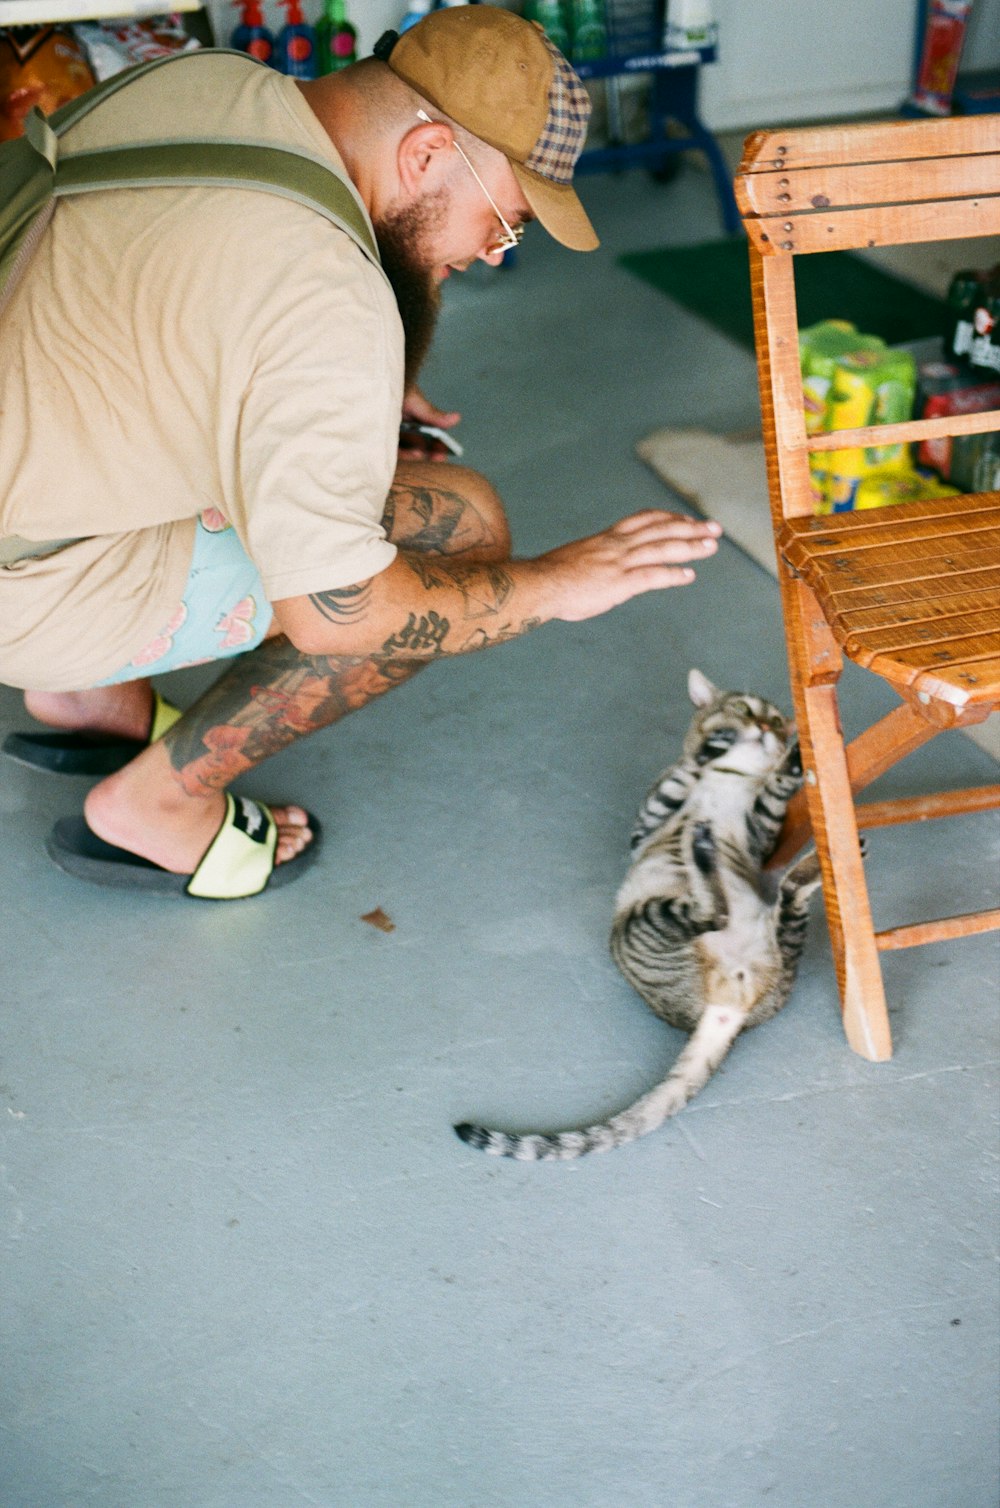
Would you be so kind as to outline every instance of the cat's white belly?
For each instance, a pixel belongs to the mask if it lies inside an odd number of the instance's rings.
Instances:
[[[707,1003],[732,1004],[748,1014],[777,979],[780,971],[780,956],[775,942],[773,918],[758,901],[756,907],[741,907],[738,915],[731,914],[725,929],[701,933],[694,944],[703,961]]]
[[[692,794],[687,807],[692,820],[707,820],[716,836],[732,837],[742,848],[746,838],[747,813],[751,808],[763,782],[759,779],[752,781],[746,774],[721,770],[709,770],[705,775],[701,784]]]

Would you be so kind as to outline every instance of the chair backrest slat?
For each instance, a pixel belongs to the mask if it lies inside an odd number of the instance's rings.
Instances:
[[[880,447],[902,443],[911,443],[947,435],[952,436],[994,432],[1000,430],[1000,406],[989,410],[965,414],[957,414],[854,429],[824,431],[810,435],[799,443],[810,451],[835,450],[860,447]]]
[[[819,208],[808,213],[770,215],[744,219],[744,224],[751,242],[764,256],[786,251],[797,254],[977,237],[1000,236],[1000,195],[975,199],[963,198],[852,209]]]
[[[939,120],[857,125],[837,125],[812,128],[758,132],[747,138],[739,175],[781,169],[796,169],[826,164],[901,161],[932,157],[995,152],[1000,148],[1000,115],[983,114]]]
[[[778,215],[822,209],[847,208],[995,195],[998,191],[997,162],[993,154],[976,154],[957,157],[924,158],[912,161],[829,165],[748,174],[740,183],[741,210],[762,215]]]

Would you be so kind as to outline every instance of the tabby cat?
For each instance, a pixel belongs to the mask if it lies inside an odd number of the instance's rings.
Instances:
[[[715,1072],[740,1031],[773,1017],[788,1000],[804,941],[809,899],[820,883],[817,857],[812,849],[778,881],[762,869],[776,845],[788,802],[803,781],[799,753],[785,718],[774,705],[754,695],[720,691],[698,670],[690,671],[687,688],[696,709],[679,761],[664,771],[642,804],[632,835],[632,864],[617,896],[610,942],[612,955],[624,975],[658,1016],[692,1034],[666,1079],[623,1112],[583,1130],[518,1136],[466,1123],[455,1128],[460,1139],[488,1153],[525,1160],[568,1159],[621,1146],[655,1130],[687,1104]]]

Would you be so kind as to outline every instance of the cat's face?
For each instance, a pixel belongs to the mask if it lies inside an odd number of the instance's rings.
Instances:
[[[788,749],[791,726],[780,710],[767,700],[752,694],[720,691],[698,673],[692,672],[689,688],[698,709],[685,739],[685,753],[703,767],[713,766],[755,776],[768,774],[782,762]]]

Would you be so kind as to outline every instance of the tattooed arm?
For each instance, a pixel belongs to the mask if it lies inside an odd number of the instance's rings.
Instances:
[[[367,581],[345,588],[287,599],[273,604],[278,625],[299,651],[312,655],[388,653],[418,659],[468,652],[512,639],[552,619],[578,621],[600,614],[640,593],[685,584],[695,576],[683,563],[704,558],[715,552],[717,527],[702,521],[650,509],[630,517],[595,536],[568,544],[532,560],[480,562],[403,550],[386,570]]]

